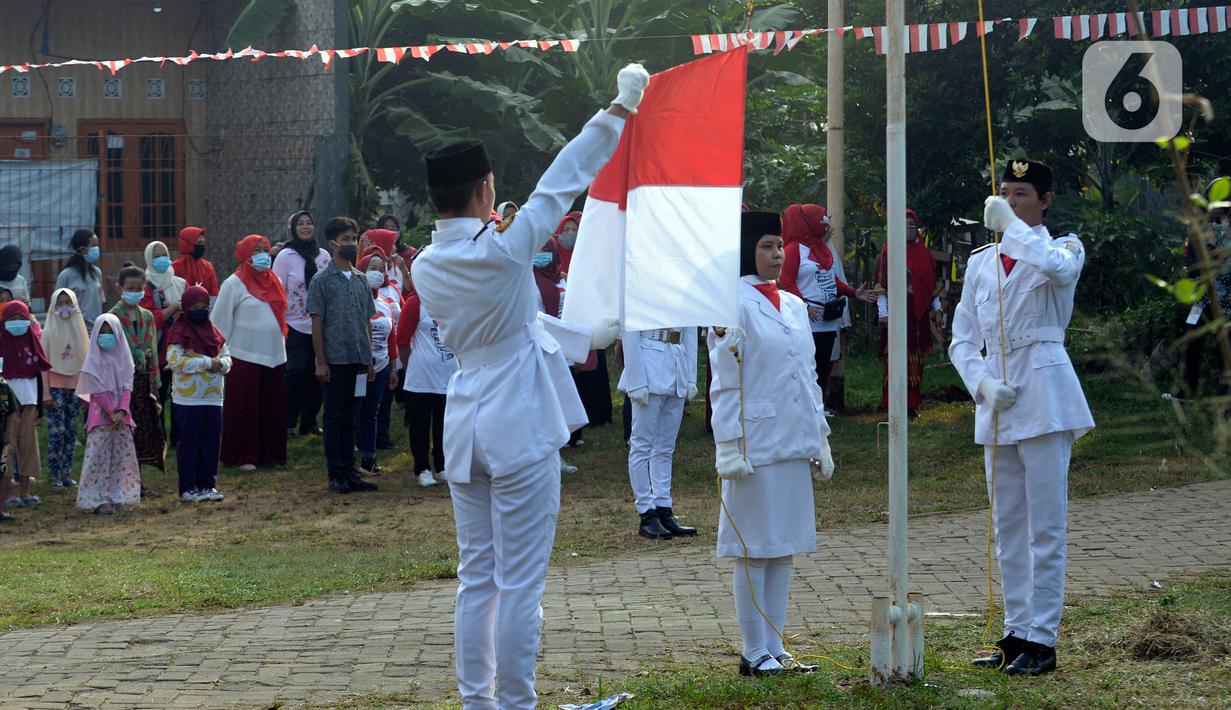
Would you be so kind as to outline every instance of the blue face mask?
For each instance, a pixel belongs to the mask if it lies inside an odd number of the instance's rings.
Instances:
[[[125,304],[132,306],[137,306],[144,296],[144,292],[138,292],[124,291],[122,294],[122,299]]]
[[[151,264],[154,271],[158,273],[166,273],[173,263],[169,256],[158,256],[153,259]]]
[[[100,333],[97,338],[98,345],[102,350],[107,351],[111,350],[116,347],[118,340],[117,336],[112,333]]]
[[[550,265],[553,259],[553,255],[550,253],[541,252],[535,254],[533,258],[533,265],[537,268],[545,268]]]
[[[91,246],[88,250],[85,256],[86,260],[91,264],[96,262],[100,259],[101,252],[99,246]]]
[[[28,331],[31,323],[27,320],[11,320],[4,323],[5,329],[8,333],[14,336],[24,336]]]
[[[266,271],[271,267],[272,259],[268,253],[255,253],[251,258],[252,267],[259,271]]]

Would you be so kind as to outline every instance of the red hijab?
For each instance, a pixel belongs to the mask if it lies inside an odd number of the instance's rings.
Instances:
[[[915,212],[907,208],[906,217],[916,222],[917,227],[916,238],[907,244],[907,267],[910,280],[910,289],[909,314],[912,319],[919,320],[926,316],[932,300],[936,284],[935,265],[931,252],[924,242],[922,226]],[[877,262],[877,282],[886,288],[888,284],[887,273],[888,243],[883,248]]]
[[[217,356],[221,350],[224,340],[220,332],[208,317],[203,322],[195,323],[186,316],[176,318],[166,334],[166,346],[179,345],[190,352],[213,358]],[[210,297],[206,289],[196,285],[186,288],[182,296],[181,303],[185,311],[190,310],[193,305],[204,302],[208,307]]]
[[[26,379],[39,377],[43,371],[49,370],[51,366],[32,328],[20,337],[9,334],[7,330],[0,330],[0,357],[3,357],[3,376],[7,379]],[[35,325],[30,318],[30,311],[24,302],[15,300],[6,303],[3,308],[2,315],[4,321],[21,319],[31,320],[31,326]]]
[[[558,286],[560,279],[561,248],[557,240],[553,237],[548,240],[541,250],[551,252],[553,257],[551,263],[543,268],[533,267],[533,274],[542,299],[545,314],[558,317],[560,306],[560,294]]]
[[[263,236],[254,234],[246,237],[236,245],[235,255],[239,265],[235,272],[250,294],[256,298],[269,304],[284,336],[288,330],[285,318],[287,298],[284,286],[273,270],[257,271],[249,262],[258,244],[264,244],[268,250],[270,242]]]
[[[825,240],[830,231],[825,208],[814,204],[791,204],[782,217],[782,227],[784,243],[788,245],[796,242],[807,247],[809,251],[809,258],[817,264],[820,269],[827,270],[833,266],[833,255]]]
[[[193,253],[198,239],[206,234],[205,228],[191,227],[184,227],[180,232],[177,243],[180,258],[176,260],[175,267],[176,276],[183,278],[187,284],[209,283],[209,276],[213,272],[212,265],[208,260],[194,258]]]
[[[357,266],[359,270],[365,274],[365,280],[368,266],[373,258],[381,258],[386,264],[386,268],[385,279],[378,289],[384,287],[390,283],[387,275],[388,257],[379,246],[374,245],[365,250],[358,262]],[[373,294],[377,291],[373,289]],[[384,232],[389,230],[380,230]]]
[[[382,253],[382,258],[387,259],[391,257],[395,252],[398,233],[392,230],[384,229],[372,229],[365,232],[363,236],[367,238],[369,242],[380,249]]]
[[[567,223],[571,221],[579,228],[582,215],[582,211],[574,211],[569,213],[561,220],[553,234],[557,241],[557,252],[560,262],[559,270],[566,274],[570,267],[573,250],[566,248],[558,242],[558,238],[563,231]]]

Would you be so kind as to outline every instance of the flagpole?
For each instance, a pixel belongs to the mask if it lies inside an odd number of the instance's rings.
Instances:
[[[844,41],[836,32],[830,31],[827,38],[827,60],[826,181],[826,207],[830,221],[831,243],[839,259],[844,255],[844,198],[845,194],[844,165]],[[828,27],[834,29],[842,27],[844,23],[844,0],[828,0]]]
[[[903,0],[886,0],[886,74],[887,98],[886,121],[886,204],[887,218],[889,315],[888,324],[889,468],[888,598],[874,601],[871,680],[873,685],[884,685],[891,678],[906,679],[922,671],[921,609],[908,599],[908,564],[907,379],[906,204],[905,21]]]

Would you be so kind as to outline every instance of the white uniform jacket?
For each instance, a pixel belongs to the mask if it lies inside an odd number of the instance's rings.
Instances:
[[[537,315],[538,292],[531,272],[533,256],[549,238],[556,225],[613,154],[622,132],[625,120],[601,111],[562,149],[508,229],[500,233],[478,218],[439,219],[429,248],[414,262],[412,278],[424,307],[436,317],[443,346],[456,354],[460,369],[449,381],[444,429],[447,466],[443,477],[452,482],[469,483],[474,450],[479,448],[494,478],[507,475],[546,458],[566,444],[570,433],[588,421],[557,338],[547,332]]]
[[[712,420],[715,441],[721,442],[745,438],[745,455],[754,467],[821,456],[821,439],[831,433],[824,414],[822,393],[816,381],[814,342],[806,308],[800,298],[780,290],[781,313],[751,284],[762,282],[756,276],[744,276],[739,286],[739,326],[746,331],[746,338],[738,347],[743,361],[741,406],[740,366],[730,348],[735,329],[727,329],[720,338],[712,328],[708,337],[708,347],[713,376],[710,391],[713,411]]]
[[[1018,219],[1004,233],[1000,252],[1018,261],[1007,277],[993,247],[974,251],[969,259],[961,297],[955,311],[949,356],[976,402],[975,443],[993,445],[993,410],[984,404],[977,388],[985,376],[1001,379],[1000,307],[997,296],[998,273],[1003,289],[1004,337],[1008,381],[1018,386],[1015,404],[999,414],[999,444],[1009,444],[1059,431],[1071,431],[1075,439],[1095,426],[1078,379],[1063,344],[1065,330],[1071,320],[1075,290],[1084,262],[1084,248],[1075,234],[1053,240],[1045,226],[1031,228]]]
[[[698,331],[694,326],[677,329],[658,331],[627,331],[622,336],[623,353],[625,366],[618,384],[619,391],[627,392],[646,387],[651,394],[686,398],[689,384],[695,384],[697,380],[697,367]],[[655,334],[665,334],[670,332],[679,333],[679,344],[655,338]]]

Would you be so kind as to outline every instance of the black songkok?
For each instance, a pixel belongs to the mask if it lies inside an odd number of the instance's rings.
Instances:
[[[458,187],[472,183],[484,178],[492,171],[483,143],[477,140],[462,140],[430,152],[425,159],[428,188],[447,188]]]
[[[1045,193],[1053,191],[1053,172],[1049,167],[1041,163],[1025,159],[1008,160],[1001,182],[1023,182],[1033,184],[1041,200]]]

